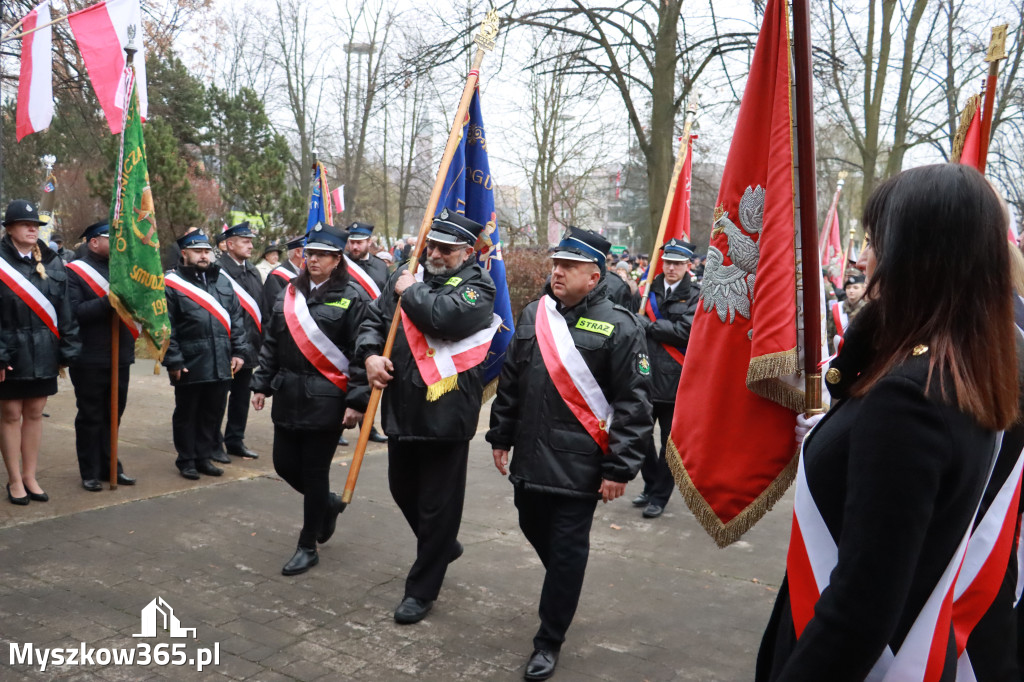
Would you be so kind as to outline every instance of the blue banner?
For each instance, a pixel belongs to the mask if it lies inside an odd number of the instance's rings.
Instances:
[[[494,312],[502,317],[503,324],[493,339],[487,358],[483,364],[485,386],[498,378],[514,328],[500,235],[494,205],[494,182],[490,173],[485,131],[481,113],[479,89],[472,98],[460,141],[448,172],[437,209],[438,213],[444,208],[460,213],[485,226],[479,241],[478,263],[487,269],[497,288]]]
[[[323,166],[319,161],[314,170],[312,189],[306,231],[307,235],[317,223],[322,223],[329,226],[333,224],[331,212],[329,192]]]

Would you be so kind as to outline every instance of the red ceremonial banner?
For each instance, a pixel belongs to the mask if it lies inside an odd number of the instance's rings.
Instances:
[[[765,514],[791,484],[796,472],[795,420],[804,403],[797,330],[797,227],[795,213],[795,148],[788,13],[785,0],[768,1],[718,196],[699,308],[695,316],[678,392],[667,458],[683,496],[697,519],[721,547],[735,541]]]

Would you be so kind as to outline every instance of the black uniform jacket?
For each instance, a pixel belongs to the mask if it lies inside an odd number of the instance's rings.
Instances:
[[[36,270],[37,263],[23,262],[9,236],[5,235],[0,241],[0,255],[41,291],[56,310],[60,339],[56,337],[32,309],[12,290],[0,281],[0,361],[3,367],[13,367],[6,372],[7,379],[31,380],[57,377],[60,366],[73,364],[81,350],[78,323],[71,311],[66,270],[60,258],[40,240],[38,244],[46,276],[45,281]]]
[[[264,310],[271,311],[274,307],[275,303],[288,282],[272,271],[267,276],[266,280],[263,285],[263,292]],[[278,266],[289,272],[292,279],[299,274],[297,268],[288,260],[283,260]]]
[[[189,384],[231,380],[230,357],[245,357],[247,346],[242,316],[243,312],[232,287],[226,279],[220,276],[220,267],[214,263],[209,265],[205,273],[192,266],[180,266],[173,271],[190,283],[204,290],[213,297],[228,311],[231,321],[231,334],[211,313],[187,296],[169,287],[166,292],[171,329],[171,339],[162,364],[170,370],[189,369],[182,373],[177,383]]]
[[[645,456],[653,430],[652,407],[649,397],[650,368],[645,335],[633,313],[609,301],[601,283],[579,305],[561,310],[576,345],[613,410],[609,432],[609,452],[606,456],[573,414],[557,390],[545,366],[534,330],[540,302],[530,302],[521,314],[506,357],[492,409],[487,441],[496,449],[514,449],[509,480],[525,489],[584,498],[596,498],[602,479],[625,483],[635,477]],[[610,323],[614,327],[607,334],[576,327],[581,318]]]
[[[84,279],[68,267],[68,293],[71,308],[78,321],[82,350],[72,366],[87,368],[111,368],[111,317],[116,314],[110,304],[108,296],[98,296]],[[135,359],[135,341],[126,325],[122,323],[120,327],[119,346],[119,366],[131,365]],[[79,260],[89,265],[105,278],[109,280],[109,261],[87,250]]]
[[[652,368],[652,380],[651,399],[657,403],[674,403],[682,367],[661,344],[667,344],[678,348],[685,353],[700,294],[700,288],[687,274],[677,284],[670,297],[666,300],[663,274],[658,276],[651,285],[650,296],[656,300],[662,319],[652,322],[642,309],[638,314],[647,336]]]
[[[264,287],[259,272],[246,260],[240,265],[229,255],[224,253],[216,261],[220,268],[225,272],[249,294],[260,308],[261,317],[266,317],[270,309],[264,301]],[[244,357],[246,368],[255,368],[258,364],[259,353],[262,340],[262,331],[248,312],[242,309],[246,340],[248,349]]]
[[[838,549],[838,562],[799,641],[795,637],[788,582],[784,580],[758,656],[756,680],[826,680],[837,682],[863,680],[888,645],[897,651],[968,529],[982,495],[992,461],[996,433],[984,429],[955,406],[952,378],[944,377],[949,399],[941,398],[938,370],[926,392],[930,353],[909,356],[861,398],[847,397],[847,390],[871,353],[865,350],[870,333],[852,323],[841,353],[832,366],[842,371],[842,382],[829,388],[837,402],[805,440],[803,454],[809,490]],[[951,626],[941,681],[956,679],[956,647]]]
[[[361,260],[352,259],[363,270],[367,273],[378,287],[383,289],[388,279],[389,275],[387,264],[382,260],[373,255],[369,255]]]
[[[356,283],[348,281],[337,284],[325,283],[310,294],[306,291],[308,309],[313,320],[324,333],[350,359],[348,394],[326,378],[302,354],[289,330],[284,317],[284,296],[279,297],[264,326],[265,334],[259,358],[259,367],[252,378],[252,392],[274,397],[271,415],[275,424],[291,429],[306,430],[340,430],[346,406],[365,412],[369,392],[363,369],[353,360],[357,332],[367,313],[369,299]]]
[[[382,427],[389,437],[401,440],[469,440],[474,436],[478,421],[483,389],[482,364],[458,374],[458,388],[443,395],[436,401],[426,401],[426,385],[412,356],[403,328],[400,323],[391,359],[395,367],[394,378],[382,395]],[[421,332],[434,337],[453,341],[460,340],[486,328],[492,323],[496,288],[487,271],[471,259],[455,275],[435,277],[424,270],[424,282],[411,285],[401,298],[402,308]],[[396,305],[394,286],[398,276],[409,267],[407,263],[399,267],[383,287],[359,333],[357,356],[361,361],[370,355],[381,354]]]
[[[606,272],[602,275],[601,284],[605,285],[606,296],[614,303],[624,307],[631,311],[636,310],[639,300],[639,293],[635,294],[627,283],[619,276],[613,272]]]

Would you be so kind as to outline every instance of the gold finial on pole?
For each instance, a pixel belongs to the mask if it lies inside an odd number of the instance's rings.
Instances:
[[[475,44],[481,49],[487,51],[491,51],[494,49],[499,29],[499,16],[496,10],[492,9],[486,15],[480,25],[480,29],[474,40]]]
[[[991,28],[991,39],[985,59],[986,62],[996,62],[1009,58],[1005,50],[1008,25],[1004,24]]]

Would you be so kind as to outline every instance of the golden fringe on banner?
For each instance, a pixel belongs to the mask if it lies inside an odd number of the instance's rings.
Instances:
[[[481,405],[492,399],[496,394],[499,379],[495,378],[484,387],[482,395]]]
[[[961,114],[959,125],[953,139],[951,158],[951,162],[959,164],[966,138],[967,132],[974,115],[981,105],[981,95],[974,95],[968,99]]]
[[[805,408],[804,392],[778,379],[783,376],[796,375],[800,371],[799,356],[795,349],[755,357],[749,364],[746,382],[747,388],[757,395],[797,412],[802,412]]]
[[[169,339],[158,346],[147,331],[143,330],[143,335],[155,353],[157,365],[154,369],[154,375],[159,375],[159,364],[163,359],[169,345]],[[110,304],[122,320],[133,320],[134,318],[124,306],[116,294],[110,293],[108,297]]]
[[[681,457],[670,436],[667,445],[666,460],[684,500],[696,519],[721,549],[738,540],[764,516],[785,493],[795,478],[799,457],[799,450],[795,453],[788,465],[768,487],[739,514],[724,525],[701,494],[693,484],[682,463]]]
[[[427,388],[426,399],[431,402],[436,401],[446,394],[454,390],[458,390],[458,373],[449,377],[444,378],[439,381],[429,385]]]

